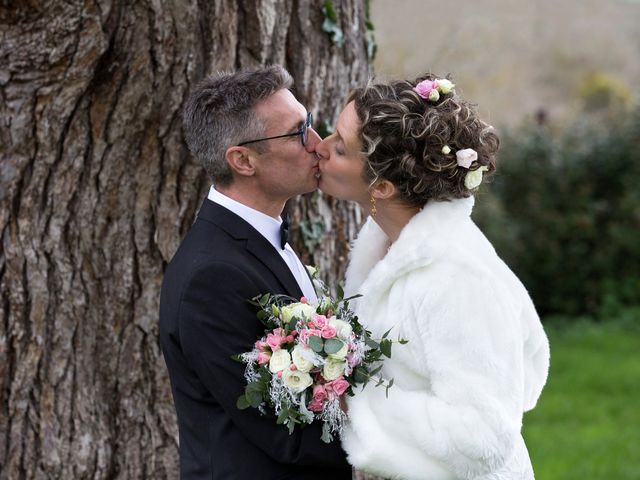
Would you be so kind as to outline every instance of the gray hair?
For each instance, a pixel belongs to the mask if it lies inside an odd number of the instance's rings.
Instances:
[[[220,72],[207,77],[197,84],[190,94],[183,109],[183,127],[187,144],[191,152],[201,163],[215,184],[228,185],[232,182],[232,175],[225,158],[225,152],[231,146],[263,136],[265,129],[264,121],[254,112],[254,106],[260,101],[267,98],[282,89],[289,88],[293,83],[293,79],[287,70],[277,64],[257,69],[234,72]]]

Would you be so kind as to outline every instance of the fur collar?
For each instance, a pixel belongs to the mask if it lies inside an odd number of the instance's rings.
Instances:
[[[471,222],[470,217],[474,202],[473,197],[448,201],[430,202],[417,214],[405,226],[396,242],[389,249],[389,238],[370,216],[353,244],[350,256],[350,263],[347,270],[345,291],[348,296],[357,293],[375,295],[387,289],[396,279],[405,275],[412,270],[421,268],[429,264],[444,252],[453,236],[459,234],[465,224]]]

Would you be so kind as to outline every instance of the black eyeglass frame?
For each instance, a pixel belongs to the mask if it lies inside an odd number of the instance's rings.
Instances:
[[[288,137],[297,136],[301,136],[301,142],[304,147],[308,139],[308,129],[312,127],[313,119],[312,113],[308,111],[305,123],[301,124],[300,128],[297,132],[293,133],[275,136],[262,138],[243,142],[238,144],[238,146],[246,145],[252,143],[268,140]]]

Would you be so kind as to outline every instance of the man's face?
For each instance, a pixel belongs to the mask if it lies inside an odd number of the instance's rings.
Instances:
[[[302,145],[300,135],[267,140],[263,141],[266,152],[257,155],[256,172],[259,186],[267,197],[276,200],[287,199],[300,194],[314,191],[317,187],[318,160],[315,154],[315,147],[321,139],[313,129],[309,127],[306,145]],[[295,133],[306,120],[307,116],[306,108],[300,104],[289,90],[281,89],[273,95],[262,101],[255,107],[255,111],[265,124],[264,137],[268,137]]]

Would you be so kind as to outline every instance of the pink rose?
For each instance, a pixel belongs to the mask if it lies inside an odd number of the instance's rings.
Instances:
[[[268,333],[267,336],[266,342],[270,348],[274,351],[277,351],[280,347],[280,346],[283,342],[284,338],[279,334],[275,333]],[[282,329],[278,329],[276,330],[280,330]]]
[[[313,314],[312,320],[317,328],[321,329],[327,325],[327,320],[326,316],[317,314]]]
[[[414,89],[419,96],[425,99],[429,99],[429,95],[431,94],[431,91],[437,88],[437,81],[425,80],[416,85]]]
[[[321,331],[316,329],[305,329],[300,332],[300,342],[301,342],[306,345],[308,343],[308,339],[313,336],[316,336],[321,337],[322,335]]]
[[[300,298],[300,303],[305,304],[309,303],[307,298],[303,296],[303,297]]]
[[[290,334],[291,335],[288,335],[285,339],[286,342],[288,343],[292,343],[294,340],[294,336]]]
[[[341,376],[342,377],[339,377],[335,380],[331,382],[332,388],[335,393],[339,396],[341,396],[347,390],[349,386],[349,382],[347,381]]]
[[[323,402],[319,402],[315,400],[314,400],[309,403],[307,407],[309,411],[316,412],[320,412],[323,410],[324,406]]]
[[[264,342],[260,340],[259,340],[255,342],[255,345],[254,345],[257,350],[265,350],[268,345]]]
[[[323,338],[328,339],[332,338],[336,336],[336,328],[330,325],[327,325],[322,328],[321,333]]]
[[[313,389],[313,400],[321,403],[325,401],[327,398],[327,392],[324,386],[322,385],[315,385]]]
[[[270,361],[271,355],[267,353],[263,352],[260,352],[257,357],[257,362],[261,365],[268,363]]]

